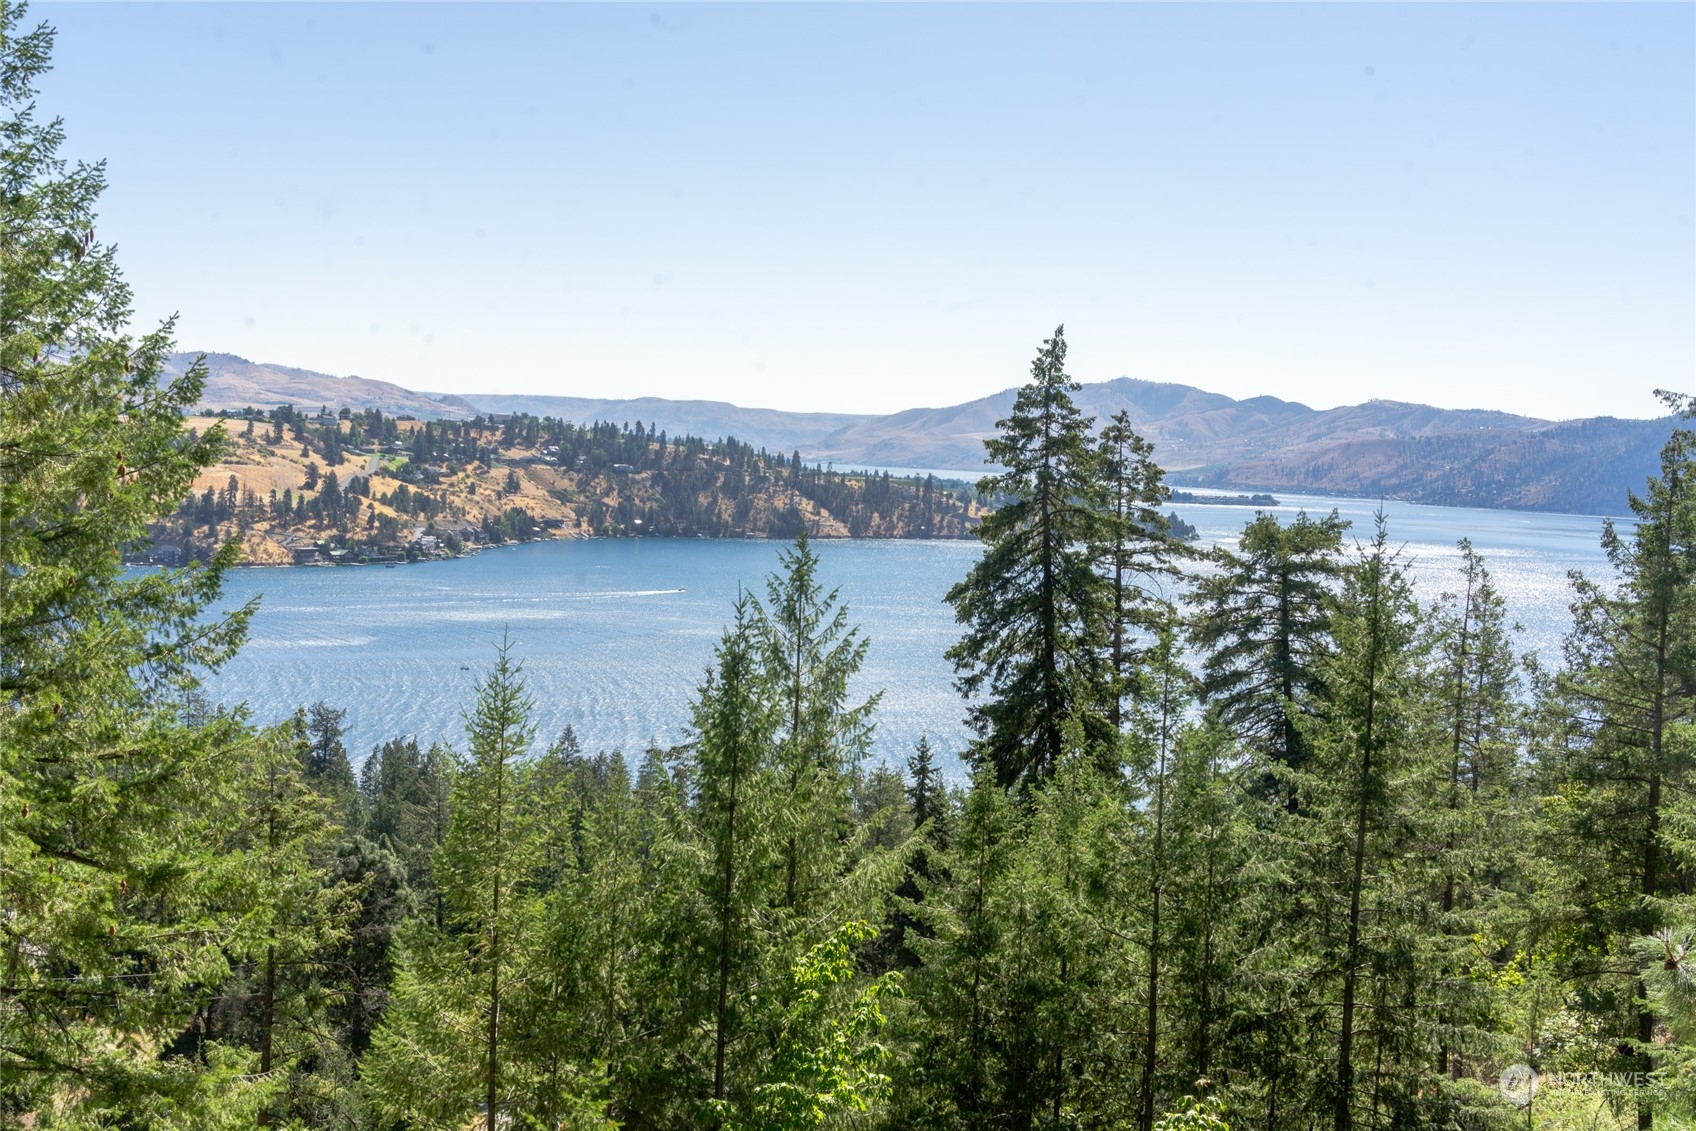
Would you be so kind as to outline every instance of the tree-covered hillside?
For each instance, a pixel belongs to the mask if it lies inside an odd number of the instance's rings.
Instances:
[[[585,426],[527,416],[428,421],[387,416],[376,410],[304,411],[285,405],[266,412],[244,408],[189,420],[191,430],[218,428],[226,437],[221,459],[196,477],[194,491],[173,516],[154,525],[150,543],[132,547],[132,557],[181,562],[239,535],[245,562],[395,561],[549,536],[792,537],[804,530],[818,537],[964,537],[985,509],[975,490],[930,477],[896,478],[886,473],[836,472],[727,439],[709,442],[691,436],[673,437],[640,423]]]

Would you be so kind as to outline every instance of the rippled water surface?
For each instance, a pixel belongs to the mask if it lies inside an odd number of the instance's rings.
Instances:
[[[776,566],[780,546],[760,541],[656,540],[552,541],[502,549],[467,558],[386,568],[250,568],[232,573],[225,594],[235,602],[261,597],[248,646],[209,683],[214,698],[249,702],[260,721],[320,700],[348,709],[349,748],[358,759],[377,741],[397,733],[461,741],[463,711],[504,630],[510,633],[536,703],[542,741],[570,723],[589,749],[635,750],[683,738],[690,702],[741,587],[763,592],[764,579]],[[815,542],[824,583],[837,587],[871,644],[859,691],[883,693],[876,751],[898,762],[922,732],[950,755],[964,746],[963,712],[944,653],[959,632],[943,596],[977,558],[976,542]],[[1551,659],[1567,621],[1568,570],[1607,573],[1597,542],[1601,518],[1388,504],[1389,532],[1411,561],[1422,596],[1433,598],[1451,584],[1463,535],[1482,551],[1523,631],[1522,643]],[[1233,544],[1253,507],[1177,506],[1208,543]],[[1281,496],[1280,517],[1338,509],[1362,539],[1370,538],[1373,503]]]

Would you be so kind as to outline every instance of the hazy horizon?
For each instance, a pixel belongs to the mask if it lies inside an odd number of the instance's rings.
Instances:
[[[755,409],[800,414],[885,416],[911,410],[944,409],[1018,390],[1019,381],[964,397],[961,401],[946,403],[915,403],[885,412],[828,408],[789,409],[779,405],[732,400],[703,391],[694,395],[667,397],[645,393],[598,395],[587,392],[557,392],[544,389],[519,391],[496,388],[475,390],[400,386],[429,397],[555,397],[592,400],[629,401],[655,399],[680,402],[693,401],[729,404],[740,409]],[[1503,411],[1530,418],[1557,421],[1591,418],[1543,416],[1532,410],[1484,409],[1477,405],[1433,405],[1416,397],[1371,397],[1332,404],[1318,404],[1272,392],[1239,396],[1226,393],[1239,401],[1270,397],[1321,412],[1379,401],[1396,401],[1458,411]],[[228,350],[185,350],[180,342],[175,355],[233,356],[253,365],[311,372],[338,379],[387,380],[360,373],[315,370],[274,359],[250,358]],[[1663,405],[1659,411],[1631,414],[1615,412],[1590,415],[1629,419],[1658,419],[1669,415]],[[1086,381],[1082,384],[1101,384],[1123,379],[1148,380],[1121,375]],[[1181,382],[1148,381],[1152,384],[1171,384],[1199,388],[1206,393],[1219,392]],[[232,405],[216,405],[219,409],[239,407]]]

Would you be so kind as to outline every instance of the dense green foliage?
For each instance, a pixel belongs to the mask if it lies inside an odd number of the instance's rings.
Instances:
[[[180,569],[124,572],[119,552],[179,503],[220,442],[180,430],[197,374],[161,384],[167,332],[126,338],[127,294],[89,226],[101,170],[57,162],[58,127],[36,124],[27,99],[49,44],[9,1],[0,10],[6,126],[0,317],[0,1125],[42,1127],[606,1128],[1285,1129],[1689,1126],[1696,1117],[1696,493],[1696,431],[1676,429],[1626,528],[1605,533],[1613,578],[1574,578],[1574,624],[1558,671],[1524,662],[1485,562],[1465,543],[1453,593],[1422,607],[1385,523],[1349,550],[1336,518],[1251,521],[1237,550],[1191,567],[1162,517],[1163,475],[1126,418],[1096,435],[1071,403],[1062,335],[1047,340],[991,454],[1001,464],[983,560],[950,596],[966,632],[953,654],[979,738],[961,754],[970,776],[948,782],[928,741],[900,771],[865,764],[878,703],[855,692],[867,648],[801,532],[760,597],[739,601],[694,698],[691,740],[675,749],[586,754],[569,730],[538,750],[518,649],[503,644],[467,709],[465,750],[391,739],[352,767],[341,709],[318,703],[268,731],[201,701],[195,678],[239,647],[245,615],[208,617],[230,549]],[[466,436],[427,431],[422,460]]]
[[[302,714],[299,762],[369,869],[353,920],[317,945],[339,954],[363,931],[365,984],[325,995],[326,1019],[365,1010],[366,1048],[345,1027],[344,1060],[294,1041],[295,1079],[317,1064],[316,1089],[291,1083],[277,1114],[331,1124],[307,1098],[338,1093],[344,1125],[458,1126],[507,1114],[553,1126],[722,1127],[1459,1127],[1655,1125],[1693,1112],[1685,1036],[1696,1029],[1686,958],[1695,921],[1683,881],[1696,826],[1684,801],[1692,728],[1691,433],[1679,430],[1628,534],[1608,534],[1620,584],[1578,580],[1568,664],[1548,673],[1522,662],[1485,561],[1464,543],[1453,592],[1422,608],[1384,525],[1349,552],[1336,518],[1252,521],[1237,551],[1182,571],[1158,524],[1159,475],[1098,446],[1075,456],[1074,537],[1058,546],[1090,600],[1053,604],[1078,623],[993,640],[1009,665],[1034,662],[1050,638],[1075,651],[1052,719],[1041,696],[1020,702],[1021,741],[984,729],[966,782],[945,783],[925,742],[904,775],[862,765],[876,708],[848,694],[866,649],[801,538],[758,600],[741,602],[696,699],[693,742],[626,761],[582,752],[570,733],[532,752],[520,671],[502,655],[468,720],[469,755],[393,741],[372,752],[351,800],[332,710]],[[1559,1082],[1522,1110],[1494,1081],[1518,1061]],[[1027,505],[984,536],[1031,540],[1043,530],[1035,478]],[[968,578],[990,592],[1043,574]],[[1028,621],[1046,613],[1040,591],[1018,608]],[[397,871],[402,890],[366,897]],[[321,874],[332,895],[348,870]]]
[[[981,737],[980,750],[1004,785],[1038,782],[1057,770],[1070,726],[1093,745],[1111,744],[1102,645],[1108,637],[1108,582],[1095,567],[1107,510],[1087,422],[1070,399],[1077,386],[1064,371],[1066,344],[1059,329],[1034,360],[1030,382],[1021,389],[1000,436],[986,443],[989,459],[1008,470],[979,483],[981,493],[1000,496],[1000,505],[979,528],[986,554],[947,596],[968,631],[948,655],[961,671],[960,691],[974,702],[972,720]]]
[[[169,327],[131,339],[129,297],[108,248],[94,237],[92,208],[103,186],[103,167],[64,162],[59,123],[37,121],[29,93],[47,63],[50,33],[24,28],[21,8],[0,5],[0,515],[0,1042],[0,1113],[64,1106],[86,1114],[128,1112],[157,1125],[249,1121],[268,1084],[240,1077],[256,1060],[236,1043],[209,1040],[193,1056],[179,1055],[172,1039],[194,1028],[239,967],[272,948],[302,945],[295,921],[267,912],[274,898],[304,882],[313,816],[304,812],[283,844],[255,831],[255,805],[270,813],[268,766],[291,748],[282,734],[254,735],[236,715],[208,712],[195,695],[195,672],[221,663],[240,643],[247,609],[217,621],[198,618],[215,596],[231,549],[188,568],[132,577],[121,570],[120,547],[144,535],[146,520],[175,505],[198,470],[215,460],[219,437],[185,437],[179,417],[197,396],[200,372],[160,385]]]

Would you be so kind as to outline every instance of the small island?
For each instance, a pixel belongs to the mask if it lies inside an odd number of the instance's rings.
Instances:
[[[1175,504],[1237,506],[1274,507],[1281,505],[1272,494],[1204,494],[1200,495],[1187,491],[1172,491],[1168,501]]]

